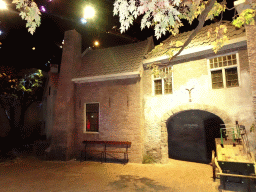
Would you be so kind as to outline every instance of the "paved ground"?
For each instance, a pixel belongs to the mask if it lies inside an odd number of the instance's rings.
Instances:
[[[42,161],[32,157],[23,157],[16,160],[3,163],[0,164],[0,192],[7,192],[11,191],[20,192],[45,192],[108,192],[149,192],[154,191],[183,192],[213,192],[221,191],[219,180],[213,183],[212,176],[212,168],[210,165],[172,160],[167,165],[151,164],[135,164],[129,163],[125,165],[116,163],[104,163],[88,161],[86,162],[71,161],[67,162],[51,161]],[[246,191],[243,185],[237,184],[228,184],[226,191]],[[252,192],[256,189],[254,185]]]

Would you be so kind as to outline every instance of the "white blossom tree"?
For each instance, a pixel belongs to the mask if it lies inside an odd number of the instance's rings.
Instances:
[[[12,3],[14,3],[16,5],[16,9],[20,12],[19,14],[23,20],[26,20],[26,27],[27,27],[29,32],[33,35],[36,29],[36,27],[39,27],[41,23],[41,13],[36,3],[32,0],[13,0]]]
[[[198,25],[188,38],[184,43],[178,42],[173,42],[169,47],[169,54],[171,59],[179,55],[182,51],[203,27],[206,20],[212,20],[219,15],[223,16],[223,12],[228,9],[226,5],[227,4],[226,0],[222,0],[218,1],[214,0],[143,0],[116,0],[114,4],[114,15],[118,15],[121,25],[120,29],[122,33],[129,29],[129,27],[133,24],[134,20],[141,16],[141,29],[153,27],[155,32],[155,35],[157,39],[169,32],[173,35],[179,34],[179,28],[184,25],[184,20],[188,21],[191,25],[196,18],[198,21]],[[240,15],[234,15],[232,23],[235,27],[240,27],[245,24],[250,25],[254,25],[255,12],[256,4],[254,0],[247,0],[247,2],[252,8],[244,10]],[[226,33],[227,29],[225,25],[220,22],[219,26],[214,30],[208,32],[208,35],[215,35],[215,42],[213,42],[213,49],[216,53],[221,48],[227,39]],[[236,9],[234,7],[230,9]],[[160,45],[157,47],[161,47],[161,43]]]

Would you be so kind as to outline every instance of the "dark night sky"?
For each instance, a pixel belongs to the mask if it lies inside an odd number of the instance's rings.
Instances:
[[[0,51],[0,65],[14,66],[19,69],[22,68],[40,68],[46,71],[48,61],[59,64],[61,60],[61,55],[62,49],[59,47],[61,44],[66,30],[76,29],[82,36],[83,40],[83,50],[90,46],[92,47],[95,40],[100,42],[100,48],[102,48],[130,43],[137,41],[144,40],[148,37],[154,34],[153,29],[140,30],[140,22],[135,22],[131,28],[124,34],[120,34],[117,30],[113,29],[114,25],[118,29],[120,25],[117,16],[113,17],[113,4],[114,0],[54,0],[35,0],[39,7],[42,5],[46,7],[47,12],[42,14],[41,25],[36,31],[34,35],[30,34],[25,27],[26,23],[21,19],[12,3],[12,0],[3,0],[8,3],[8,10],[4,11],[0,10],[0,29],[3,33],[0,36],[0,42],[2,43]],[[83,8],[87,5],[92,5],[96,12],[96,16],[84,26],[80,21],[83,15]],[[154,42],[158,43],[168,37],[168,34],[159,40]],[[186,26],[181,30],[185,31],[192,28]],[[32,47],[37,48],[32,51]]]

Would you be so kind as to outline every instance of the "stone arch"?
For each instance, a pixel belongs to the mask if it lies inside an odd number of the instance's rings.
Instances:
[[[209,112],[219,117],[223,120],[224,124],[230,124],[233,122],[232,121],[228,114],[224,111],[214,106],[207,105],[203,104],[199,104],[189,103],[190,104],[186,104],[180,105],[175,108],[173,108],[163,115],[161,125],[161,149],[161,163],[167,163],[169,158],[168,155],[168,138],[167,127],[166,123],[168,120],[170,118],[184,111],[191,110],[200,110],[204,111]]]

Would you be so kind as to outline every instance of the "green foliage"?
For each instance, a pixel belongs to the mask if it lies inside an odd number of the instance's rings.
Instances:
[[[251,9],[247,9],[243,11],[237,18],[233,20],[232,24],[236,27],[240,28],[244,25],[246,24],[247,25],[254,25],[255,23],[254,19],[255,17],[255,10]]]
[[[156,163],[156,161],[153,156],[148,153],[143,155],[143,159],[142,163],[145,164],[152,164]]]
[[[154,46],[156,47],[152,50],[152,54],[158,53],[162,53],[168,56],[170,60],[177,51],[178,53],[178,50],[182,47],[184,43],[180,41],[174,41],[176,42],[171,42],[168,47],[169,48],[163,47],[163,43],[158,44],[160,45]]]
[[[197,2],[193,2],[189,4],[187,4],[187,6],[189,10],[190,11],[185,11],[181,12],[181,14],[179,16],[180,19],[188,20],[189,24],[193,24],[192,23],[202,12],[205,8],[206,2],[196,3]]]
[[[34,70],[24,70],[19,73],[9,72],[8,73],[2,70],[0,73],[0,104],[2,108],[4,108],[6,116],[9,122],[11,128],[7,136],[12,140],[12,143],[19,145],[19,142],[27,136],[24,133],[25,113],[30,105],[35,101],[41,101],[43,93],[43,83],[44,77],[42,71],[33,69]]]
[[[43,81],[44,76],[41,70],[32,70],[27,72],[23,72],[20,76],[12,74],[1,73],[0,76],[0,95],[5,95],[9,97],[13,97],[18,98],[23,97],[27,97],[30,99],[34,99],[32,98],[37,97],[37,93],[39,89],[42,89]]]
[[[208,19],[213,20],[214,18],[218,16],[223,12],[225,12],[226,8],[226,5],[224,4],[218,3],[216,0],[213,8],[212,8],[208,14],[207,20]]]
[[[43,75],[41,70],[37,70],[35,71],[31,71],[27,74],[23,75],[23,76],[19,81],[19,82],[17,86],[17,91],[21,91],[23,95],[23,93],[28,93],[32,96],[34,96],[39,88],[42,86],[43,82]]]
[[[252,124],[250,128],[250,132],[254,132],[255,130],[255,124]]]
[[[155,77],[159,76],[160,72],[159,70],[159,66],[157,64],[153,64],[155,65],[152,65],[152,73]]]
[[[225,25],[219,25],[219,27],[218,25],[214,31],[212,29],[208,31],[207,35],[208,35],[209,39],[211,36],[215,36],[215,41],[212,42],[213,51],[216,53],[222,48],[226,41],[227,43],[228,39],[228,38],[226,34],[227,32],[227,26]]]
[[[183,46],[183,42],[179,41],[174,41],[176,42],[171,42],[170,45],[170,47],[166,53],[167,57],[168,55],[170,60],[174,55],[175,53],[179,51],[179,49]]]
[[[161,44],[154,46],[156,47],[152,50],[152,54],[153,54],[164,51],[163,47],[163,43],[159,43]]]

